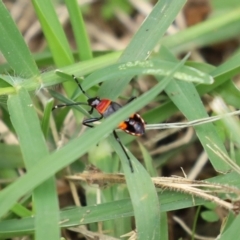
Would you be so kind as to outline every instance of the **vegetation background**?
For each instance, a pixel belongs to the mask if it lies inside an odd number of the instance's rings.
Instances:
[[[8,0],[0,2],[0,72],[0,218],[0,239],[127,239],[222,239],[239,239],[239,188],[240,160],[239,142],[240,129],[238,117],[224,118],[220,121],[182,129],[174,127],[178,124],[164,125],[160,123],[178,123],[202,119],[239,110],[239,88],[240,57],[239,48],[240,18],[240,3],[234,0],[163,0],[159,1],[141,0],[107,0],[103,1],[85,0],[58,1],[38,0]],[[72,79],[72,73],[80,78],[83,88],[91,97],[98,96],[108,98],[123,105],[133,96],[139,97],[92,129],[87,129],[80,123],[89,116],[87,106],[78,106],[50,111],[55,104],[87,101]],[[134,137],[118,131],[120,138],[126,147],[134,167],[134,174],[130,170],[126,156],[110,132],[122,121],[134,112],[139,112],[146,122],[146,134],[142,137]]]

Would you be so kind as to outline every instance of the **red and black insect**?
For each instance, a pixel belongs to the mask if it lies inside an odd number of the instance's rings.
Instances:
[[[99,117],[86,119],[81,123],[84,125],[91,128],[95,127],[91,124],[109,116],[120,109],[122,106],[119,104],[110,100],[111,99],[101,99],[98,97],[91,98],[88,95],[82,88],[77,78],[73,75],[72,76],[74,80],[75,80],[83,94],[88,98],[87,103],[83,102],[77,102],[68,104],[64,104],[56,105],[52,110],[63,107],[78,105],[87,105],[91,107],[92,108],[88,111],[90,115],[91,113],[92,115],[94,109],[97,109],[96,110],[100,115]],[[136,136],[140,136],[144,134],[145,132],[145,123],[144,121],[139,114],[135,113],[129,117],[129,118],[122,122],[118,125],[118,128],[124,131],[129,134]],[[113,130],[113,134],[115,138],[118,142],[123,150],[129,162],[130,168],[133,173],[133,167],[129,157],[126,151],[115,130]],[[137,97],[131,97],[133,98],[129,99],[127,103],[128,103],[135,99]]]

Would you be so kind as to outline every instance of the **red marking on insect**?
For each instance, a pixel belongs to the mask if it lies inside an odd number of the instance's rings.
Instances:
[[[111,100],[107,99],[101,99],[99,103],[96,107],[96,110],[101,114],[103,114],[107,109],[111,103]]]
[[[140,136],[144,134],[145,132],[145,123],[144,121],[139,114],[136,113],[132,115],[129,118],[122,122],[118,125],[118,128],[124,131],[129,134],[136,136]],[[88,98],[88,103],[91,107],[96,109],[99,113],[100,114],[105,118],[111,115],[122,107],[121,105],[108,99],[101,99],[97,97],[93,98]],[[86,123],[94,122],[101,119],[97,119],[93,118],[92,119],[88,119],[84,120],[83,124],[86,125]]]

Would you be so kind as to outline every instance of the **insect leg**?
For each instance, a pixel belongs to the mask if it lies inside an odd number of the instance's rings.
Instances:
[[[77,84],[84,95],[88,98],[90,98],[88,95],[83,89],[80,83],[75,75],[72,75],[73,78]]]
[[[88,127],[93,128],[94,126],[90,124],[96,122],[102,119],[103,117],[103,115],[101,115],[101,116],[97,118],[92,118],[86,119],[81,123],[84,125]]]
[[[131,102],[137,98],[138,97],[134,96],[130,98],[127,102],[127,104]]]
[[[115,130],[114,129],[113,134],[116,140],[119,144],[124,152],[128,160],[130,168],[132,173],[134,172],[132,163],[129,156],[126,151],[122,143]]]

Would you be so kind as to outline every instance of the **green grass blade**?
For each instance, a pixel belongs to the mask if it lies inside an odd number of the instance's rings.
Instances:
[[[178,108],[186,117],[189,121],[206,117],[208,116],[205,109],[203,104],[195,88],[191,83],[187,83],[174,81],[173,83],[166,88],[166,92],[173,102]],[[207,147],[210,142],[214,142],[221,149],[226,153],[225,147],[221,141],[213,124],[209,123],[200,126],[196,126],[195,129],[199,139],[201,141],[202,145],[207,153],[212,164],[217,172],[228,172],[229,168],[222,160],[222,159],[215,154]],[[173,95],[176,91],[178,94]]]
[[[165,90],[169,97],[172,101],[177,107],[186,117],[189,121],[197,119],[204,118],[208,116],[206,112],[205,108],[201,100],[195,87],[192,83],[189,83],[177,81],[172,81],[166,88]],[[226,172],[229,170],[229,166],[225,163],[224,163],[222,159],[211,151],[207,146],[212,142],[216,143],[217,146],[225,153],[227,153],[225,148],[219,137],[215,128],[211,122],[207,124],[201,125],[195,127],[196,132],[201,143],[203,147],[207,153],[211,162],[213,166],[217,172]],[[174,58],[170,56],[171,60]]]
[[[28,210],[28,209],[21,205],[22,204],[16,203],[18,204],[15,204],[11,210],[13,212],[18,216],[21,217],[28,217],[32,216],[32,212]]]
[[[120,56],[120,52],[115,52],[113,53],[112,53],[89,60],[67,66],[60,69],[59,70],[66,73],[73,74],[76,76],[83,76],[93,72],[93,71],[106,66],[115,62],[118,58]],[[25,81],[24,84],[20,82],[18,84],[23,87],[27,89],[29,91],[33,91],[40,88],[52,86],[61,83],[69,79],[65,79],[56,75],[56,70],[52,70],[54,71],[44,72],[41,76],[41,81],[35,81],[33,82]],[[5,88],[0,88],[0,95],[4,95],[14,93],[15,91],[14,87],[3,87]],[[82,83],[83,88],[87,90],[87,89],[93,85],[89,82],[83,81],[83,85]],[[11,78],[5,75],[0,74],[0,78],[7,79],[11,80],[11,79],[15,80],[15,77],[11,77]]]
[[[165,46],[170,49],[175,53],[182,53],[191,50],[195,48],[204,46],[231,38],[237,35],[240,29],[239,21],[240,19],[240,8],[236,9],[228,12],[229,13],[222,14],[217,17],[210,19],[199,24],[195,26],[190,27],[183,31],[179,31],[179,32],[173,35],[164,37],[160,42]]]
[[[15,168],[22,167],[24,166],[23,162],[22,155],[21,151],[18,145],[9,145],[0,143],[0,153],[1,151],[0,158],[0,169],[4,169],[6,168],[11,169]]]
[[[220,240],[237,239],[239,236],[239,229],[240,221],[240,217],[239,215],[235,217],[235,218],[227,230],[221,235],[220,234],[219,240]]]
[[[23,195],[50,177],[59,170],[68,165],[88,151],[90,147],[97,143],[107,135],[118,125],[119,121],[125,119],[133,113],[131,112],[135,112],[152,100],[159,92],[163,86],[162,84],[153,88],[138,98],[134,101],[130,103],[105,120],[102,124],[94,129],[90,129],[77,139],[72,140],[71,142],[58,151],[55,152],[49,156],[45,157],[32,168],[26,175],[21,178],[16,182],[12,184],[2,191],[0,193],[0,216],[7,212],[12,205],[16,202],[19,197]],[[17,191],[18,188],[19,190],[21,185],[21,192]]]
[[[126,157],[124,153],[117,142],[112,139],[111,143],[115,150],[118,154],[121,160],[125,158],[125,164],[122,163],[130,196],[132,201],[134,210],[134,214],[138,239],[161,239],[160,226],[160,205],[158,199],[156,190],[149,175],[142,165],[138,161],[132,154],[128,153],[131,159],[133,166],[134,170],[133,174],[130,170]]]
[[[155,188],[149,175],[145,169],[133,155],[129,153],[133,167],[134,172],[132,173],[129,166],[128,161],[125,154],[122,150],[120,146],[116,140],[115,142],[112,136],[110,142],[117,153],[120,157],[121,162],[123,167],[128,188],[131,199],[133,203],[134,213],[136,225],[138,239],[161,239],[160,226],[160,207],[158,202]],[[169,83],[172,77],[182,66],[187,58],[187,55],[182,61],[176,65],[174,69],[170,72],[168,76],[158,83],[151,91],[151,99],[153,100]],[[143,95],[150,94],[148,92]]]
[[[138,75],[142,75],[146,74],[158,76],[168,76],[173,68],[175,67],[176,63],[168,61],[164,61],[157,58],[144,61],[138,61],[123,63],[118,63],[101,69],[94,72],[88,76],[85,80],[95,85],[98,83],[115,78],[119,75],[122,77],[128,78],[132,76]],[[193,82],[205,84],[213,84],[213,78],[209,75],[191,67],[184,66],[173,75],[175,79],[189,82]]]
[[[175,67],[176,63],[168,61],[164,61],[157,58],[144,61],[139,61],[124,63],[120,63],[114,64],[96,71],[89,75],[83,82],[84,89],[87,89],[100,83],[105,81],[109,81],[118,78],[118,76],[125,77],[130,77],[136,75],[141,75],[146,74],[158,76],[168,76],[171,72],[174,67]],[[174,74],[174,79],[190,82],[194,82],[206,84],[213,84],[213,78],[209,75],[191,67],[183,66]],[[72,76],[62,72],[58,71],[57,70],[56,74],[61,77],[72,81]],[[76,98],[83,93],[79,90],[77,94],[75,94],[73,99],[77,99]]]
[[[184,0],[180,0],[176,1],[172,0],[162,0],[157,2],[152,11],[145,20],[138,31],[133,38],[119,59],[119,63],[131,61],[142,60],[147,58],[166,31],[167,29],[174,20],[176,16],[180,10],[184,5],[186,1]],[[98,95],[107,97],[113,100],[117,98],[132,78],[119,78],[115,81],[109,81],[104,83],[101,87]]]
[[[236,85],[231,81],[227,81],[227,82],[221,85],[215,90],[217,94],[223,98],[226,103],[233,106],[237,108],[240,108],[240,105],[239,101],[240,97],[240,92]]]
[[[126,217],[122,218],[116,218],[115,221],[115,228],[116,236],[120,236],[127,233],[131,232],[132,229],[131,226],[132,221],[131,217]],[[128,190],[126,185],[119,185],[121,186],[117,186],[117,189],[115,195],[115,200],[129,199],[129,195]]]
[[[204,85],[198,85],[196,88],[201,97],[204,94],[209,93],[226,82],[232,77],[233,77],[240,72],[240,53],[237,53],[232,57],[224,63],[211,72],[211,76],[214,77],[215,80],[213,84],[208,86]],[[177,109],[175,105],[171,102],[167,102],[161,106],[151,110],[147,113],[143,115],[144,118],[147,122],[152,123],[161,122],[167,119],[168,118],[177,111]],[[157,113],[161,112],[161,115]]]
[[[161,227],[160,225],[161,233],[161,239],[166,240],[164,239],[169,239],[169,234],[168,236],[169,229],[168,231],[169,227],[168,228],[169,224],[168,217],[167,213],[163,212],[161,214]]]
[[[71,23],[73,29],[74,35],[75,38],[78,51],[78,55],[80,60],[87,60],[92,58],[92,53],[85,25],[83,19],[79,4],[76,0],[65,0],[65,3],[68,9],[69,14]]]
[[[54,60],[55,64],[59,67],[61,67],[72,64],[74,63],[74,59],[69,45],[67,39],[65,35],[62,27],[57,17],[52,1],[44,0],[33,0],[33,5],[37,14],[43,30],[44,34],[46,38]],[[75,84],[71,82],[65,82],[63,85],[66,92],[68,96],[71,96],[75,88]]]
[[[0,3],[0,30],[1,34],[0,41],[0,49],[5,58],[6,59],[16,75],[19,75],[27,78],[39,74],[39,72],[31,54],[27,46],[26,45],[22,36],[2,1]]]
[[[216,68],[211,73],[212,76],[218,80],[220,77],[225,79],[229,79],[234,76],[240,73],[240,52],[239,52],[235,54],[225,62]]]
[[[38,162],[42,158],[48,156],[48,150],[41,130],[39,121],[28,93],[25,89],[21,88],[16,95],[10,95],[8,101],[8,106],[12,123],[18,135],[22,153],[23,155],[24,161],[28,171],[32,169]],[[58,225],[59,219],[58,210],[58,202],[54,178],[52,178],[47,180],[41,185],[33,191],[34,206],[37,214],[36,215],[35,223],[36,225],[36,239],[59,239],[60,234]],[[50,227],[51,231],[47,231],[45,230]],[[20,193],[22,188],[19,188]]]
[[[85,224],[108,220],[115,219],[123,218],[133,216],[133,207],[130,199],[125,199],[108,203],[83,207],[76,207],[69,209],[60,211],[61,225],[63,227],[67,227],[76,226],[80,224]],[[165,190],[158,194],[158,196],[161,201],[161,212],[166,212],[191,207],[193,206],[192,195],[187,195],[182,193],[176,192],[172,192]],[[0,222],[0,237],[4,238],[22,235],[26,235],[34,231],[34,218],[32,217],[23,219],[20,221],[17,219],[4,221]],[[224,175],[218,176],[207,180],[211,182],[226,184],[226,182],[230,185],[240,187],[238,174],[232,172]],[[194,198],[195,206],[201,205],[207,202],[207,201],[198,198]]]
[[[51,115],[52,111],[52,106],[53,108],[54,101],[53,99],[49,99],[45,106],[44,111],[44,113],[41,125],[42,131],[45,137],[45,139],[48,135],[50,120]]]
[[[201,85],[197,86],[198,92],[202,95],[205,93],[207,93],[215,89],[223,84],[233,77],[240,73],[240,52],[237,53],[232,56],[232,57],[222,64],[210,72],[211,75],[215,80],[213,85],[207,87],[203,85]]]
[[[33,0],[32,2],[36,12],[46,38],[50,49],[52,53],[54,60],[57,66],[64,66],[73,63],[74,61],[68,42],[61,25],[58,20],[54,7],[52,2],[47,0]]]
[[[139,146],[142,154],[146,170],[147,170],[150,175],[150,176],[154,177],[157,176],[157,172],[153,165],[153,160],[150,154],[144,146],[140,143],[138,143]]]

